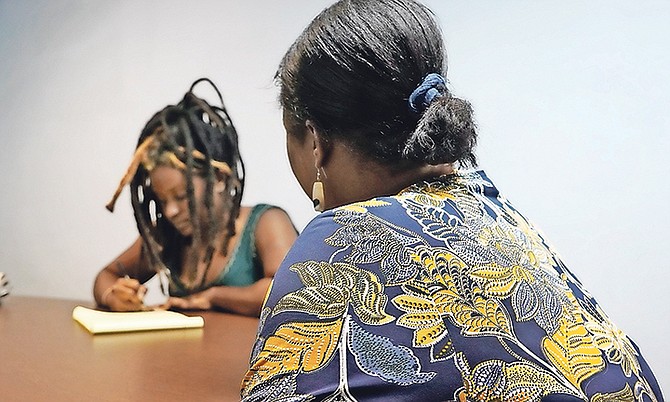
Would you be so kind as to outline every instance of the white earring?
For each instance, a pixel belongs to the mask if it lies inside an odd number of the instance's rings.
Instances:
[[[320,169],[317,168],[316,180],[313,184],[312,193],[312,198],[314,209],[318,212],[322,212],[324,209],[325,196],[324,191],[324,185],[321,180]]]

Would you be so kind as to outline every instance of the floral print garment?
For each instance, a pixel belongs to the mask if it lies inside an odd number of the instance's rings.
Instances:
[[[318,216],[305,228],[276,275],[262,313],[258,337],[251,359],[251,366],[243,382],[242,398],[246,401],[542,401],[663,401],[659,386],[635,344],[615,326],[533,226],[503,198],[483,172],[469,172],[419,183],[392,197],[379,198],[334,209]]]

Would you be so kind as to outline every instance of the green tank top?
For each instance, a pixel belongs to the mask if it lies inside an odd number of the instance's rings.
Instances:
[[[195,292],[200,291],[213,286],[234,286],[239,287],[251,285],[264,276],[262,263],[258,256],[255,241],[255,230],[259,219],[263,213],[270,209],[279,207],[266,204],[260,204],[253,206],[245,225],[242,234],[237,243],[227,264],[215,280],[207,284],[204,288],[195,290],[189,292],[178,277],[172,277],[172,283],[170,287],[170,296],[183,297]]]

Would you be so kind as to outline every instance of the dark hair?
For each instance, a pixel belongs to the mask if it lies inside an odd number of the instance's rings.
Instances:
[[[426,163],[433,164],[459,162],[464,165],[476,166],[476,158],[473,152],[477,137],[470,104],[445,92],[430,103],[424,111],[417,113],[408,108],[408,98],[429,73],[446,74],[445,56],[441,31],[432,12],[424,6],[412,0],[341,0],[320,13],[303,32],[286,53],[275,76],[280,88],[280,103],[294,125],[310,120],[322,131],[327,140],[345,140],[361,153],[389,165]]]
[[[244,185],[244,165],[239,152],[237,132],[225,108],[220,92],[210,80],[203,78],[194,82],[189,90],[177,105],[169,105],[157,113],[147,122],[138,140],[138,149],[148,138],[153,136],[152,146],[156,154],[172,151],[185,166],[184,172],[186,179],[189,210],[193,228],[193,235],[186,239],[163,216],[161,204],[157,199],[150,185],[149,172],[145,166],[140,164],[130,184],[131,200],[138,229],[144,241],[144,252],[148,255],[149,263],[157,270],[167,267],[174,277],[185,270],[195,278],[200,253],[192,253],[193,257],[186,267],[182,267],[182,255],[184,246],[190,244],[197,248],[201,244],[207,245],[204,261],[209,268],[215,248],[214,240],[221,229],[226,232],[221,250],[225,253],[230,239],[235,233],[235,221],[238,216]],[[225,162],[231,170],[224,177],[226,189],[221,195],[225,213],[216,217],[213,205],[213,187],[217,180],[216,171],[211,161]],[[203,233],[196,211],[196,201],[194,193],[193,178],[197,174],[206,179],[205,204],[209,221],[207,233]],[[219,96],[221,107],[212,106],[202,99],[194,95],[193,90],[196,84],[203,81],[210,83]],[[191,290],[204,287],[205,274],[203,274],[201,283]]]

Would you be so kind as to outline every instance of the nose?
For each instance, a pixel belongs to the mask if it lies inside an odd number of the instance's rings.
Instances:
[[[170,202],[166,202],[163,206],[163,212],[166,217],[166,218],[171,219],[175,217],[179,212],[179,207],[177,203],[173,201],[168,201]]]

